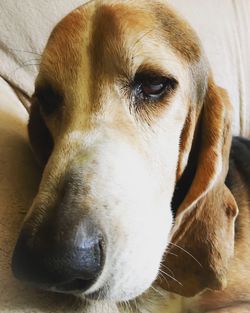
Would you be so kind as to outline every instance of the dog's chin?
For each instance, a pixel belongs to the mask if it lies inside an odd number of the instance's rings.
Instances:
[[[102,286],[99,287],[99,289],[91,291],[87,291],[83,293],[79,292],[73,292],[74,295],[81,298],[83,300],[89,301],[90,302],[94,302],[99,301],[104,302],[119,303],[124,302],[132,300],[136,298],[145,292],[148,288],[129,288],[131,289],[117,288],[112,287],[107,283]]]
[[[83,298],[90,301],[99,301],[118,302],[128,301],[133,299],[136,298],[137,295],[133,293],[125,292],[121,292],[117,291],[114,293],[113,293],[106,288],[102,288],[90,294],[83,294],[82,297]]]
[[[105,285],[99,289],[89,293],[88,292],[81,295],[81,298],[84,299],[91,301],[103,301],[115,303],[120,303],[129,301],[134,299],[138,297],[148,290],[148,288],[138,289],[140,288],[133,289],[133,288],[125,290],[126,289],[115,288],[117,289],[111,288],[107,285]]]
[[[129,301],[135,298],[144,292],[145,290],[138,292],[134,292],[122,290],[118,290],[112,291],[113,290],[108,287],[108,285],[106,285],[92,292],[84,292],[80,290],[71,290],[65,286],[59,286],[55,287],[49,286],[42,286],[36,287],[42,290],[57,293],[71,295],[84,301],[91,302],[101,301],[104,302],[112,302],[112,303],[116,302],[116,303],[125,301]]]

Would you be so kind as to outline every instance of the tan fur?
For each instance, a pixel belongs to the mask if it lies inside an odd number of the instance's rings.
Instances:
[[[248,281],[250,262],[250,246],[247,240],[250,236],[249,203],[249,190],[237,188],[231,192],[225,185],[231,141],[231,105],[225,91],[215,85],[197,36],[186,22],[162,1],[93,1],[77,9],[62,20],[53,31],[43,55],[40,71],[36,84],[36,93],[49,83],[61,97],[58,110],[50,116],[43,115],[37,108],[37,101],[34,97],[29,127],[30,138],[34,151],[45,165],[50,153],[51,155],[44,172],[40,190],[26,219],[27,224],[36,214],[42,221],[44,213],[38,210],[39,206],[47,207],[58,201],[58,195],[65,174],[72,165],[86,169],[84,180],[85,198],[78,196],[82,206],[89,215],[93,206],[98,206],[97,191],[93,192],[92,182],[98,185],[100,180],[96,172],[102,168],[100,158],[95,156],[107,141],[112,147],[121,142],[140,158],[146,169],[153,167],[151,179],[157,181],[159,188],[152,186],[156,191],[155,200],[163,193],[170,202],[175,186],[189,168],[193,167],[192,181],[179,206],[174,224],[166,242],[168,246],[162,260],[161,270],[152,287],[155,292],[150,289],[130,304],[131,311],[143,313],[228,312],[243,313],[250,301],[250,285]],[[179,82],[178,88],[163,101],[135,112],[129,105],[124,85],[141,68],[149,70],[156,70],[164,75],[170,74],[175,76]],[[152,247],[148,242],[157,232],[157,216],[159,224],[167,223],[167,215],[157,208],[146,213],[155,223],[153,229],[144,229],[144,224],[134,228],[139,232],[146,232],[144,242],[138,241],[138,246],[145,245],[143,252],[149,257]],[[110,232],[122,245],[129,235],[124,236],[123,221],[118,219],[119,215],[126,217],[123,209],[120,213],[110,209],[110,220],[103,222],[111,225]],[[115,206],[121,200],[104,187],[102,197],[114,197]],[[46,146],[46,137],[40,144],[38,136],[49,131],[50,147]],[[238,221],[240,232],[235,241],[235,219],[238,213],[238,205],[240,210]],[[125,295],[132,298],[143,291],[135,289]],[[239,173],[235,173],[238,187],[244,185]],[[107,213],[100,212],[98,217],[100,226]],[[119,258],[110,266],[119,272]],[[137,214],[146,223],[143,210]],[[151,191],[149,182],[144,197]],[[122,304],[119,311],[129,312]],[[108,164],[112,176],[112,164]],[[166,211],[171,208],[166,202]],[[135,279],[139,267],[134,271]],[[166,181],[169,187],[165,191]]]

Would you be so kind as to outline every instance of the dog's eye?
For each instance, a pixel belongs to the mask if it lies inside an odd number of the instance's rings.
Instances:
[[[59,105],[62,101],[62,95],[61,95],[52,88],[51,86],[47,85],[48,86],[39,87],[35,92],[34,97],[38,100],[42,113],[46,115],[50,115],[55,112]]]
[[[170,77],[159,76],[151,74],[139,73],[135,75],[134,84],[134,93],[136,98],[143,100],[157,100],[159,99],[168,91],[174,90],[177,84],[177,82],[174,78]]]

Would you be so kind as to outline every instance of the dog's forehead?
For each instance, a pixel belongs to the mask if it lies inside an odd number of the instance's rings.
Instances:
[[[124,67],[129,68],[129,54],[132,58],[136,50],[134,48],[144,41],[149,38],[149,33],[155,31],[156,27],[154,17],[150,11],[141,6],[135,5],[133,1],[114,2],[110,1],[93,1],[90,3],[82,6],[72,12],[67,16],[56,26],[51,35],[44,53],[43,61],[50,69],[54,67],[56,62],[59,66],[70,62],[76,68],[84,63],[88,59],[92,69],[97,70],[94,68],[100,64],[103,69],[107,63],[109,70],[111,66]],[[142,45],[139,50],[142,52]]]
[[[150,40],[150,34],[156,31],[153,15],[146,11],[142,8],[134,7],[133,8],[123,3],[116,3],[112,5],[108,4],[103,4],[98,8],[97,8],[93,17],[92,28],[92,35],[89,47],[89,52],[93,67],[99,66],[104,67],[108,67],[109,72],[113,70],[123,72],[129,75],[131,73],[126,73],[131,69],[136,57],[145,57],[145,44],[148,40],[152,45],[152,40]]]
[[[58,81],[58,85],[62,85],[62,81],[79,81],[83,74],[92,72],[95,76],[99,75],[98,70],[110,74],[110,77],[115,77],[114,73],[133,77],[134,72],[139,65],[149,59],[149,64],[153,62],[157,65],[161,66],[163,54],[171,50],[183,63],[196,63],[200,57],[200,51],[199,42],[193,30],[171,9],[167,5],[157,1],[151,3],[146,0],[137,1],[126,0],[124,1],[91,1],[75,10],[67,16],[56,26],[51,35],[43,56],[40,69],[45,76],[53,76]]]

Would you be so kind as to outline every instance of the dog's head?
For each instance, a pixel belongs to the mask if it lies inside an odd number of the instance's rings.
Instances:
[[[227,160],[229,143],[228,126],[225,121],[230,107],[214,84],[197,37],[187,24],[162,2],[140,1],[92,1],[72,12],[57,25],[51,35],[43,55],[32,104],[29,125],[29,134],[34,153],[45,167],[39,191],[25,220],[13,257],[13,268],[16,276],[45,288],[65,292],[81,293],[90,297],[98,297],[120,301],[135,297],[147,289],[157,277],[161,261],[170,240],[177,245],[192,238],[191,245],[196,246],[196,236],[190,229],[197,230],[196,221],[203,221],[206,226],[204,233],[210,239],[204,242],[200,263],[209,256],[209,262],[216,265],[209,268],[210,278],[203,284],[199,284],[194,293],[208,287],[214,287],[213,280],[221,281],[226,263],[232,252],[234,211],[229,213],[221,207],[199,205],[220,178],[223,189],[227,165],[223,167],[223,155]],[[213,254],[208,243],[215,239],[219,242]],[[214,218],[222,221],[220,236]],[[206,223],[206,212],[213,212],[210,223]],[[228,247],[222,248],[221,240],[229,240]],[[178,266],[181,277],[181,267],[184,257],[180,256]],[[171,208],[171,201],[175,211],[175,220]],[[229,191],[222,198],[232,197]],[[173,290],[184,294],[185,290]],[[218,252],[223,258],[216,258]]]

